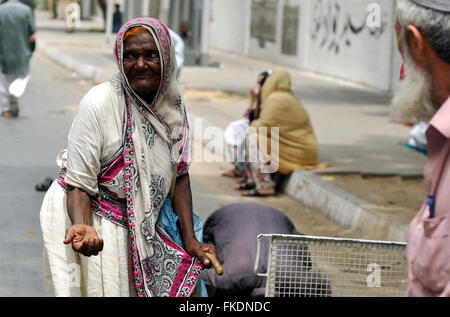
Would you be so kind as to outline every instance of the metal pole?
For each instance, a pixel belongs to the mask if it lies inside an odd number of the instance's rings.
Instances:
[[[160,20],[164,22],[167,26],[169,22],[169,20],[170,0],[161,0],[160,13],[159,11]],[[184,0],[186,1],[188,0]]]
[[[182,1],[181,16],[181,22],[187,22],[189,20],[190,12],[189,13],[190,1],[188,0],[184,0]]]
[[[106,42],[107,44],[111,44],[112,42],[112,28],[113,14],[114,0],[107,0],[107,4],[106,25],[105,29],[106,31]]]
[[[146,17],[150,15],[150,0],[143,0],[142,5],[142,13],[141,15]]]
[[[173,3],[173,7],[171,8],[172,12],[171,26],[170,26],[175,32],[179,32],[180,20],[180,0],[174,0]]]
[[[192,17],[192,26],[191,30],[192,34],[192,47],[195,53],[196,56],[198,52],[199,32],[199,27],[200,17],[199,12],[200,8],[200,0],[193,0],[193,4],[192,8],[193,12]]]
[[[209,62],[209,39],[210,17],[210,12],[211,8],[210,4],[211,4],[210,0],[203,0],[202,12],[201,21],[200,47],[200,66],[208,66]]]

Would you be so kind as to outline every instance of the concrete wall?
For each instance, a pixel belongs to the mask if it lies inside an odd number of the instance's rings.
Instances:
[[[124,10],[125,14],[124,16],[125,20],[130,20],[137,17],[144,15],[143,8],[143,1],[145,0],[127,0],[125,4],[125,6]]]
[[[212,48],[232,52],[287,65],[295,68],[302,69],[336,77],[367,85],[382,90],[392,90],[398,82],[401,60],[397,51],[394,27],[394,15],[395,1],[389,0],[277,0],[275,7],[275,40],[262,43],[259,37],[251,36],[252,14],[252,0],[213,0],[213,7],[214,20],[211,25],[211,39],[210,44]],[[291,41],[297,40],[297,46],[295,54],[283,54],[283,31],[284,13],[286,7],[298,10],[297,33],[290,33]],[[369,27],[367,22],[369,14],[376,12],[379,7],[380,27]],[[376,9],[369,6],[376,3]],[[373,19],[369,21],[376,23]]]
[[[233,0],[212,0],[212,20],[210,24],[210,47],[222,50],[228,52],[247,55],[248,51],[248,45],[250,33],[251,1]]]
[[[301,17],[305,15],[307,12],[306,8],[308,4],[306,0],[278,0],[276,5],[275,22],[276,29],[275,30],[275,41],[265,41],[262,48],[259,39],[251,36],[249,37],[250,41],[249,48],[249,56],[257,58],[262,58],[269,61],[278,62],[293,67],[302,68],[301,56],[304,56],[304,48],[302,44],[302,41],[305,35],[304,32],[306,26],[301,23],[305,21]],[[285,3],[292,7],[299,7],[298,18],[299,22],[298,33],[296,38],[297,44],[297,54],[293,56],[282,54],[283,23],[283,14]]]
[[[306,68],[313,71],[345,78],[385,90],[390,90],[392,74],[391,72],[393,53],[392,47],[395,41],[394,34],[394,8],[395,2],[391,0],[379,0],[375,2],[371,0],[315,0],[312,4],[308,31],[309,41]],[[370,28],[367,24],[368,6],[372,3],[379,3],[381,10],[381,27]]]

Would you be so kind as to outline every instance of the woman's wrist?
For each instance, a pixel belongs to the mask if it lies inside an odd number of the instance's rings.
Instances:
[[[92,218],[91,214],[83,214],[82,216],[82,212],[77,213],[76,211],[72,220],[72,224],[75,225],[83,225],[92,226]]]
[[[183,234],[183,239],[185,246],[188,246],[199,242],[193,233],[192,235],[184,236]]]
[[[91,219],[87,220],[89,219],[82,219],[84,220],[76,221],[72,224],[75,225],[84,225],[92,227],[92,223]]]
[[[92,226],[92,222],[91,201],[89,196],[84,192],[76,188],[72,190],[68,191],[67,203],[68,213],[73,225],[83,225]]]

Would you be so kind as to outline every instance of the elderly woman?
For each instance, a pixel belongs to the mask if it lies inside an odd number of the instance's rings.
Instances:
[[[177,69],[173,44],[166,26],[156,19],[139,18],[128,22],[119,31],[114,50],[120,73],[107,82],[93,88],[81,101],[68,138],[68,149],[59,154],[58,161],[61,168],[60,178],[53,183],[46,195],[41,210],[41,222],[44,244],[44,270],[45,288],[48,295],[69,296],[190,296],[197,282],[203,265],[209,266],[208,253],[215,256],[214,246],[201,243],[201,225],[192,210],[191,191],[188,171],[189,131],[184,103],[176,78]]]
[[[276,193],[277,176],[286,175],[297,169],[312,169],[318,166],[318,143],[308,114],[298,99],[291,90],[291,77],[285,70],[279,70],[270,75],[262,88],[261,97],[263,107],[258,119],[252,122],[251,127],[248,132],[248,139],[246,143],[246,181],[236,187],[242,190],[251,190],[242,192],[242,196],[270,196]]]

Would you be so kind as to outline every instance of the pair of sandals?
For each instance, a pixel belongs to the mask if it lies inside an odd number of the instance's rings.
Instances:
[[[265,194],[262,193],[258,191],[259,190],[255,188],[255,185],[250,184],[245,181],[238,183],[238,186],[237,184],[236,189],[242,191],[241,196],[246,197],[266,197],[275,195],[275,193]]]
[[[245,179],[245,178],[240,181],[236,187],[236,190],[238,190],[242,191],[241,196],[246,197],[265,197],[274,195],[276,193],[264,194],[259,192],[255,187],[255,185],[247,183]],[[246,175],[245,174],[237,169],[233,169],[233,170],[227,172],[223,174],[221,175],[225,177],[236,178],[242,178]]]

